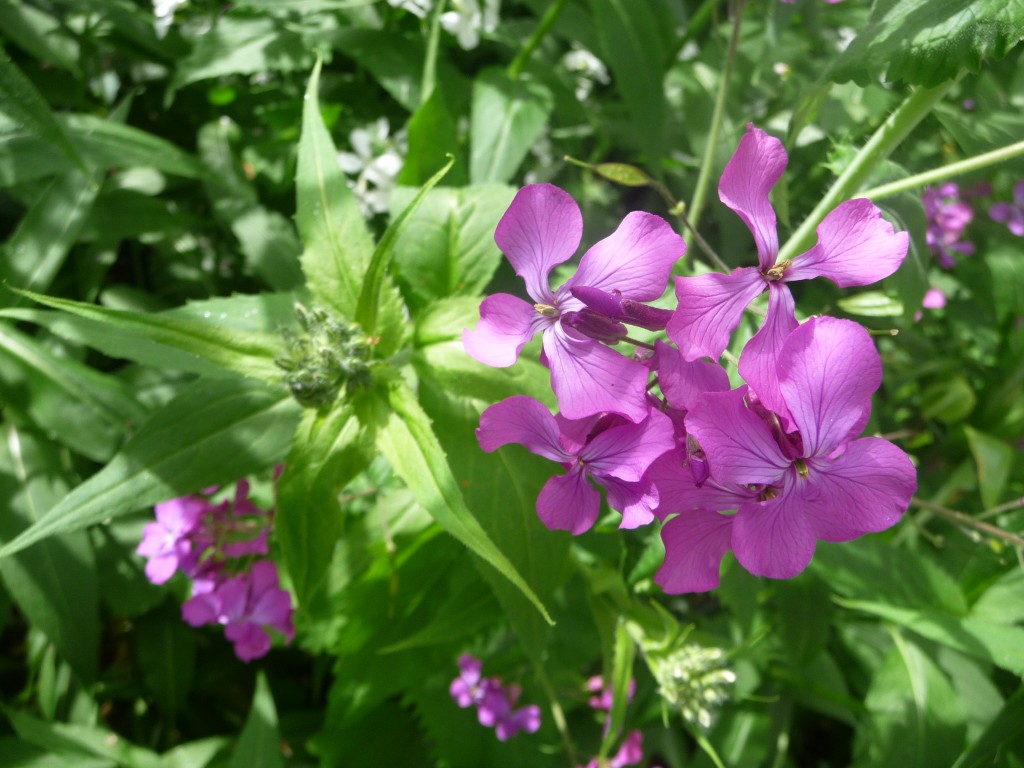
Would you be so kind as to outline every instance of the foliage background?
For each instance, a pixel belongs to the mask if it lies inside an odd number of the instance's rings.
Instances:
[[[644,731],[649,763],[669,766],[1024,765],[1024,574],[1021,567],[1024,413],[1024,258],[1020,241],[983,213],[1024,175],[1019,153],[960,172],[961,189],[990,181],[968,232],[977,252],[944,272],[927,252],[920,184],[876,200],[913,239],[906,265],[882,287],[853,294],[817,283],[799,286],[800,312],[848,315],[877,331],[886,371],[868,430],[895,438],[919,466],[918,501],[895,530],[845,545],[822,544],[809,571],[786,583],[757,580],[729,562],[713,595],[664,596],[650,580],[662,557],[656,530],[618,531],[611,515],[583,538],[545,530],[533,502],[551,467],[517,448],[484,455],[472,434],[482,407],[519,391],[550,401],[546,373],[529,354],[509,371],[484,370],[461,352],[461,328],[474,325],[481,295],[518,286],[493,243],[493,229],[519,184],[548,180],[572,192],[584,210],[586,245],[608,234],[629,209],[674,215],[653,188],[619,186],[562,158],[636,164],[674,194],[729,267],[753,263],[748,231],[713,197],[714,184],[749,121],[785,139],[791,166],[773,195],[783,233],[796,233],[830,188],[846,196],[1008,146],[1024,137],[1024,3],[1018,0],[747,1],[736,36],[724,1],[504,0],[498,22],[469,50],[427,16],[385,3],[342,0],[191,0],[160,37],[150,4],[128,0],[0,0],[0,277],[11,290],[0,291],[0,554],[1,764],[109,766],[402,765],[564,765],[614,751],[587,705],[583,682],[591,673],[639,680],[636,699],[613,718]],[[179,618],[185,583],[151,586],[134,551],[154,502],[252,475],[259,500],[278,505],[276,552],[298,601],[297,641],[246,667],[216,631],[189,629]],[[277,366],[296,301],[316,303],[380,336],[374,354],[378,387],[337,399],[319,413],[290,399]],[[468,649],[545,710],[542,731],[501,744],[447,695],[457,656]],[[666,657],[720,647],[737,678],[710,729],[663,705],[656,676]],[[401,166],[389,208],[365,217],[335,158],[384,117]],[[586,92],[564,56],[582,46],[607,65]],[[927,287],[946,293],[947,307],[914,318]],[[507,576],[518,575],[555,622],[552,626]],[[438,186],[413,199],[449,159],[456,161]],[[700,691],[697,672],[679,684],[684,692]],[[272,468],[288,464],[275,497]]]

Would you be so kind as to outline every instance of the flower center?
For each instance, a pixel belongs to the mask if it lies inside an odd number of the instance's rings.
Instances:
[[[809,475],[809,468],[803,459],[796,459],[793,464],[793,465],[800,477],[806,480]]]
[[[770,282],[775,282],[782,279],[786,270],[791,266],[792,261],[787,259],[778,262],[766,271],[762,273],[763,277]]]
[[[548,318],[555,318],[559,316],[559,313],[556,307],[549,305],[537,303],[538,304],[534,304],[534,308],[537,313]]]

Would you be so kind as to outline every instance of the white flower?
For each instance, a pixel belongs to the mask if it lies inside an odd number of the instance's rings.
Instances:
[[[576,76],[576,86],[575,93],[577,100],[582,101],[589,96],[595,83],[608,84],[610,80],[607,69],[601,60],[588,50],[574,46],[573,50],[565,54],[562,60],[563,65]]]
[[[404,154],[406,150],[404,136],[401,132],[393,137],[389,137],[389,121],[383,117],[367,126],[354,129],[348,137],[352,152],[338,152],[338,162],[343,172],[350,176],[349,183],[356,195],[364,215],[368,217],[388,210],[389,200],[395,185],[395,180],[402,167]]]
[[[387,0],[388,4],[396,8],[402,8],[410,12],[419,18],[423,18],[429,13],[432,4],[430,0]]]
[[[446,31],[456,36],[460,46],[466,50],[471,50],[479,44],[480,32],[491,33],[497,28],[499,19],[500,0],[483,0],[483,8],[481,9],[480,0],[451,0],[451,5],[454,10],[446,12],[441,15],[441,24]]]
[[[155,32],[158,38],[163,38],[166,34],[173,21],[174,14],[177,8],[185,4],[189,0],[152,0],[153,11],[155,18],[154,24]]]

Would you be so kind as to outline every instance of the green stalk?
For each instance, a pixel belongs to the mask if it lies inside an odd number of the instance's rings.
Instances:
[[[904,102],[876,131],[810,214],[782,247],[777,261],[790,259],[809,248],[814,242],[816,228],[829,212],[839,203],[849,198],[868,177],[874,168],[888,157],[917,124],[928,114],[957,80],[951,80],[930,89],[920,89],[911,94]]]
[[[507,73],[511,79],[517,79],[521,73],[526,63],[534,51],[539,45],[567,4],[569,0],[556,0],[556,2],[550,5],[531,36],[507,68]]]
[[[1015,157],[1024,153],[1024,140],[1002,148],[899,180],[875,187],[860,193],[864,197],[871,199],[883,198],[974,171]]]
[[[732,72],[735,61],[740,30],[744,0],[737,0],[733,8],[732,30],[725,63],[721,77],[721,83],[717,96],[707,142],[700,172],[690,205],[688,214],[691,227],[684,236],[688,253],[692,252],[693,238],[692,231],[699,226],[700,217],[714,168],[716,155]]]
[[[421,92],[420,105],[424,104],[431,95],[436,83],[436,70],[440,31],[440,17],[446,5],[446,0],[439,0],[436,5],[430,18],[430,26],[421,85]]]

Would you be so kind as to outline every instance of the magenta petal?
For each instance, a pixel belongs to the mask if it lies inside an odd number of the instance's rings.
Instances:
[[[728,275],[711,273],[690,277],[675,277],[678,306],[666,329],[670,339],[676,343],[686,360],[690,361],[705,356],[716,362],[728,345],[732,331],[739,325],[745,307],[766,289],[767,284],[756,268],[738,268]]]
[[[689,411],[685,420],[688,431],[698,440],[708,459],[712,477],[721,484],[759,484],[776,485],[791,463],[782,452],[766,423],[744,405],[746,386],[730,392],[703,394],[693,409]]]
[[[570,259],[579,246],[583,228],[582,217],[579,207],[567,192],[550,184],[535,184],[521,188],[496,227],[495,241],[520,277],[525,281],[527,293],[538,303],[554,304],[548,276],[553,267]]]
[[[572,462],[576,457],[562,449],[560,441],[560,430],[555,418],[542,403],[528,396],[516,395],[487,408],[481,416],[480,425],[476,432],[481,448],[488,453],[510,443],[521,444],[533,453],[557,462]]]
[[[720,514],[705,510],[696,510],[678,516],[666,523],[661,532],[666,551],[664,562],[653,579],[668,594],[708,591],[718,586],[720,565],[723,556],[730,549],[734,516]]]
[[[543,487],[537,499],[537,512],[544,525],[553,530],[568,530],[574,535],[582,534],[591,528],[597,519],[600,508],[600,493],[591,486],[584,472],[575,466],[568,474],[551,478]]]
[[[908,456],[895,445],[883,439],[870,437],[855,440],[848,445],[844,454],[835,460],[815,459],[810,462],[815,495],[807,506],[817,538],[835,542],[851,540],[865,533],[885,530],[899,521],[916,489],[916,472]]]
[[[624,298],[647,301],[660,297],[664,291],[673,265],[685,252],[685,243],[666,221],[652,214],[641,212],[632,212],[625,217],[614,233],[595,244],[582,257],[577,272],[565,283],[566,290],[576,286],[596,288],[609,293],[617,290]]]
[[[519,353],[540,328],[551,324],[551,320],[538,314],[528,302],[509,294],[495,294],[484,299],[480,307],[480,320],[474,330],[464,329],[462,337],[464,348],[469,355],[479,362],[494,367],[507,367],[516,362]]]
[[[880,386],[882,375],[881,361],[869,334],[858,324],[852,321],[824,316],[809,320],[790,334],[778,358],[778,374],[781,392],[803,440],[804,457],[824,456],[860,434],[870,413],[871,395]]]
[[[634,422],[638,422],[645,418],[650,410],[645,395],[649,371],[644,365],[577,333],[555,324],[543,337],[543,348],[551,370],[551,382],[562,414],[568,419],[582,419],[602,412],[617,413]]]
[[[806,510],[806,502],[796,490],[789,490],[769,501],[746,504],[740,508],[734,519],[732,546],[738,560],[744,568],[754,575],[780,579],[793,577],[803,571],[812,559],[816,543],[812,522]]]
[[[658,363],[659,384],[667,400],[673,407],[686,410],[692,406],[701,393],[707,391],[729,391],[730,384],[727,372],[718,364],[704,360],[686,361],[679,350],[659,340],[655,344]]]
[[[870,200],[859,198],[843,202],[829,213],[817,228],[818,242],[811,250],[793,260],[783,276],[786,281],[801,280],[821,276],[829,278],[841,287],[868,285],[893,274],[903,262],[908,249],[909,237],[906,232],[895,233],[892,226],[882,215],[881,211]]]
[[[634,529],[652,522],[659,501],[657,487],[646,477],[637,482],[632,483],[621,481],[611,476],[593,478],[606,490],[608,506],[622,514],[621,529]]]
[[[609,428],[594,437],[580,453],[579,457],[593,475],[602,477],[609,476],[628,482],[638,482],[653,461],[674,447],[674,429],[671,419],[659,411],[651,410],[648,418],[638,424],[629,423]]]
[[[757,498],[757,492],[741,485],[724,486],[710,479],[700,484],[696,482],[684,450],[676,449],[660,457],[652,464],[646,476],[654,482],[658,490],[658,507],[654,510],[657,517],[663,520],[669,515],[675,513],[685,513],[700,509],[715,511],[736,509],[743,504]]]
[[[781,141],[748,123],[747,131],[725,169],[719,183],[719,196],[722,202],[736,212],[749,228],[755,240],[760,268],[765,271],[774,265],[778,252],[778,244],[775,213],[769,198],[769,192],[781,176],[787,165],[788,159]]]
[[[793,297],[788,287],[778,283],[771,283],[768,313],[762,327],[748,342],[742,352],[739,365],[740,374],[766,408],[778,414],[786,427],[789,427],[789,411],[779,389],[779,375],[777,371],[777,359],[789,334],[798,327]]]

